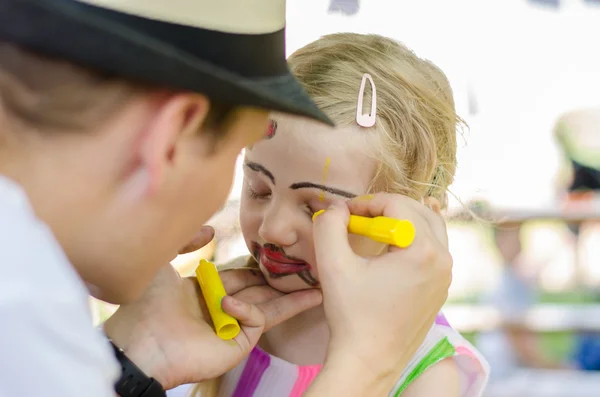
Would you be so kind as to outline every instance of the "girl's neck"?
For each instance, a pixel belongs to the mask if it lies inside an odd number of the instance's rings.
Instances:
[[[301,365],[308,365],[323,364],[326,354],[330,337],[329,329],[326,320],[323,305],[302,313],[279,325],[273,328],[263,335],[259,343],[260,347],[268,353],[294,364]]]

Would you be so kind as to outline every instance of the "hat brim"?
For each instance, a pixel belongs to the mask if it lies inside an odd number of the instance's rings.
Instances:
[[[97,7],[71,0],[0,0],[0,39],[22,45],[43,54],[63,59],[103,72],[146,83],[188,91],[202,93],[214,100],[235,105],[262,108],[307,117],[331,125],[335,125],[316,105],[285,65],[284,47],[282,42],[275,47],[274,40],[284,40],[285,31],[276,32],[272,35],[235,35],[178,25],[139,17]],[[269,45],[276,52],[282,52],[280,64],[267,60],[264,72],[254,63],[244,70],[244,65],[252,63],[261,54],[252,54],[253,48],[260,49],[266,57],[271,57]],[[170,39],[179,36],[179,41]]]

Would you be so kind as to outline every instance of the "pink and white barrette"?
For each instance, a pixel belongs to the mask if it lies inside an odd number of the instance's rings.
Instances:
[[[375,125],[376,115],[376,88],[373,80],[370,74],[365,73],[362,78],[360,89],[358,94],[358,98],[356,116],[356,122],[361,126],[367,128],[371,127]],[[372,89],[371,108],[369,114],[363,114],[363,101],[366,82],[368,79],[370,83]]]

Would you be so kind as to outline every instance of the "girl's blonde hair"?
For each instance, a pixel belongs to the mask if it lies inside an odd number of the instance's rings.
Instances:
[[[372,76],[377,90],[376,123],[371,129],[377,133],[372,153],[380,164],[371,190],[399,193],[419,200],[427,195],[438,199],[442,207],[446,207],[448,186],[452,183],[456,171],[457,127],[463,123],[456,113],[451,87],[444,73],[431,62],[418,57],[404,45],[383,36],[370,34],[339,33],[325,36],[294,52],[288,60],[292,72],[321,109],[339,126],[355,125],[358,94],[363,74],[368,73]],[[218,380],[204,382],[195,388],[191,395],[205,397],[215,397],[218,393]],[[364,104],[371,103],[371,93],[365,89]],[[247,266],[256,266],[251,259]]]
[[[438,199],[444,208],[447,203],[447,188],[452,182],[456,171],[457,127],[463,124],[461,119],[457,116],[451,87],[444,73],[431,62],[420,58],[405,46],[391,39],[373,34],[338,33],[325,36],[296,51],[288,60],[291,70],[320,108],[339,126],[355,125],[358,94],[363,74],[370,73],[377,89],[376,124],[372,128],[378,135],[372,153],[380,164],[372,190],[398,193],[418,199],[428,195]],[[371,104],[371,90],[365,90],[364,104]]]

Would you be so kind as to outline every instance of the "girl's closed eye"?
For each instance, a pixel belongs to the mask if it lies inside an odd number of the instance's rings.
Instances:
[[[311,205],[305,205],[306,211],[311,218],[312,218],[313,214],[319,210],[317,210],[313,209]]]
[[[270,198],[271,194],[271,193],[270,189],[266,188],[261,189],[253,187],[251,183],[247,182],[246,183],[246,189],[245,189],[249,197],[253,199],[266,199]]]
[[[314,202],[308,203],[306,206],[306,211],[311,218],[312,220],[312,216],[317,212],[321,210],[326,209],[329,205],[327,202],[323,201],[319,201],[315,203]]]

